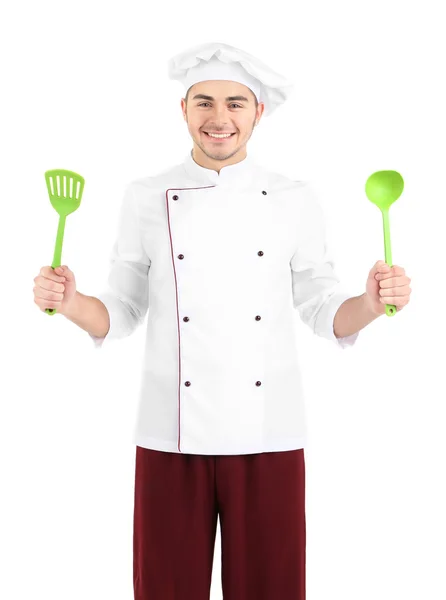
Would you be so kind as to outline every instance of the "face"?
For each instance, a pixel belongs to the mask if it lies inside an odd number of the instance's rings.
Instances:
[[[241,161],[246,157],[246,145],[263,113],[264,103],[259,103],[257,109],[255,104],[256,99],[252,91],[246,85],[236,82],[220,80],[195,83],[189,90],[187,105],[185,99],[181,100],[183,115],[194,143],[193,152],[193,158],[200,165],[219,171],[223,166]],[[209,136],[206,132],[217,133],[230,133],[232,136],[222,139],[216,139]]]

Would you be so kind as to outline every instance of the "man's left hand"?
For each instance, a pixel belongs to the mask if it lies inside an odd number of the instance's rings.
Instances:
[[[411,279],[405,273],[404,268],[396,265],[391,267],[382,260],[379,260],[370,271],[366,285],[366,297],[373,312],[378,315],[385,314],[385,304],[395,305],[397,312],[409,303],[410,297],[412,290],[410,286]]]

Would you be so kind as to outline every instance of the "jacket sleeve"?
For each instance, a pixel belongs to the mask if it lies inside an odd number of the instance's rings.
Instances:
[[[293,300],[294,308],[298,309],[302,321],[312,329],[315,334],[332,341],[342,350],[355,344],[359,332],[343,338],[337,338],[334,333],[334,318],[337,311],[343,302],[354,295],[343,289],[334,267],[334,259],[327,245],[325,219],[323,211],[312,189],[306,183],[303,191],[305,195],[299,207],[302,209],[299,216],[297,248],[291,260]]]
[[[96,349],[102,348],[104,344],[130,335],[138,326],[142,324],[148,309],[148,297],[149,293],[148,274],[151,262],[142,245],[137,200],[134,193],[134,183],[129,183],[126,188],[120,210],[117,229],[117,235],[110,254],[107,289],[95,296],[101,300],[108,310],[110,319],[110,328],[105,337],[98,337],[88,334],[92,339]]]

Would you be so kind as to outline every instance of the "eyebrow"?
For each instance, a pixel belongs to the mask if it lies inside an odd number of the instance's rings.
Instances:
[[[247,97],[240,95],[236,95],[238,96],[230,96],[225,99],[227,101],[242,101],[249,102],[248,98],[245,98]],[[193,97],[193,100],[200,99],[209,100],[211,101],[216,100],[211,96],[203,94],[198,94]]]

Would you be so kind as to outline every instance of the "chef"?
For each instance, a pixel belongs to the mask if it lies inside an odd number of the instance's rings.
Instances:
[[[180,104],[194,146],[181,163],[158,174],[136,179],[126,187],[120,212],[117,237],[112,250],[108,289],[97,296],[109,311],[110,329],[103,339],[90,334],[97,348],[131,334],[148,317],[145,349],[134,438],[136,453],[134,536],[134,587],[136,600],[208,600],[217,515],[222,533],[222,585],[225,600],[303,600],[305,596],[305,479],[304,450],[307,435],[298,346],[294,326],[295,310],[312,331],[343,350],[354,345],[361,329],[385,312],[385,303],[396,304],[399,311],[408,301],[409,291],[404,270],[378,261],[369,273],[365,293],[357,297],[342,288],[326,243],[323,212],[310,186],[256,164],[247,154],[247,143],[263,116],[269,116],[294,92],[292,83],[249,53],[224,43],[201,43],[175,56],[168,62],[169,76],[183,85],[186,93]]]

